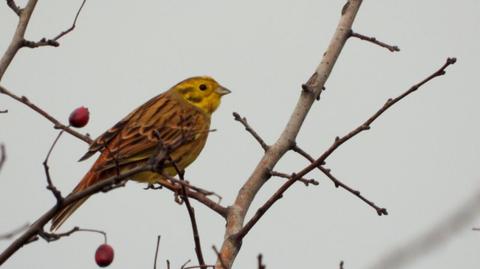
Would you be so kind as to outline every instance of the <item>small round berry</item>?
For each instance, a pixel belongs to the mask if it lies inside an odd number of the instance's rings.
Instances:
[[[76,109],[70,114],[69,118],[69,122],[71,126],[78,128],[84,127],[88,122],[89,118],[89,112],[87,108],[82,106]]]
[[[114,256],[114,251],[112,247],[110,245],[106,244],[101,244],[97,249],[95,255],[95,260],[98,266],[103,267],[105,267],[111,264],[113,260]]]

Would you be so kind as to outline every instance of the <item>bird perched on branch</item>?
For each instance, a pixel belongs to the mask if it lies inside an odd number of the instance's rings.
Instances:
[[[174,177],[177,173],[177,168],[183,170],[196,159],[204,146],[209,132],[211,114],[219,107],[221,97],[231,92],[223,87],[212,78],[208,77],[193,77],[180,82],[167,91],[151,99],[136,109],[92,142],[88,151],[79,161],[85,160],[100,150],[101,154],[91,168],[74,189],[70,195],[82,191],[96,183],[121,173],[127,172],[144,165],[158,152],[159,145],[168,149],[168,160],[164,161],[160,173],[149,171],[138,173],[130,178],[136,181],[150,183],[158,183],[165,179],[165,175]],[[73,212],[88,199],[88,196],[65,207],[52,218],[52,224],[50,230],[57,230]]]

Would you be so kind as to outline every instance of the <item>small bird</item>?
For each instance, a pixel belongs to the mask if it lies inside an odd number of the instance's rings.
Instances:
[[[218,108],[222,96],[231,92],[209,76],[187,78],[165,92],[151,99],[136,109],[92,142],[87,153],[79,161],[85,160],[100,151],[100,155],[91,168],[73,190],[71,194],[79,192],[100,181],[146,164],[158,151],[159,145],[168,148],[170,161],[164,163],[160,172],[142,172],[130,177],[135,181],[153,184],[165,180],[165,176],[176,176],[177,169],[182,170],[196,159],[206,143],[209,131],[211,115]],[[87,200],[88,196],[65,207],[52,218],[51,231],[58,229],[75,210]]]

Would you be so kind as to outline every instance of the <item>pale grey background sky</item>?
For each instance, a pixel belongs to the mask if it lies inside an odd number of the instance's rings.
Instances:
[[[459,62],[447,70],[447,75],[435,80],[385,114],[369,131],[352,140],[327,161],[334,174],[389,211],[389,216],[378,217],[374,211],[349,193],[334,188],[318,171],[308,175],[321,181],[318,187],[295,186],[271,209],[246,238],[235,268],[256,268],[256,255],[262,252],[268,268],[337,268],[340,260],[345,260],[346,268],[367,268],[393,248],[428,230],[458,207],[479,188],[480,148],[478,66],[480,58],[480,2],[476,0],[451,1],[447,0],[404,1],[365,1],[354,25],[354,30],[400,46],[402,52],[394,54],[356,39],[348,42],[329,80],[321,101],[315,104],[298,138],[298,143],[316,157],[321,154],[335,136],[344,134],[372,114],[386,99],[397,95],[438,68],[448,56],[456,56]],[[23,49],[13,61],[1,84],[18,94],[23,94],[61,120],[66,120],[73,108],[83,105],[91,110],[91,121],[83,130],[95,137],[143,102],[188,76],[209,74],[232,90],[213,117],[212,127],[216,128],[200,157],[187,171],[187,178],[198,185],[224,195],[223,205],[230,204],[262,154],[261,149],[230,115],[234,110],[245,116],[267,141],[273,142],[282,130],[299,94],[301,84],[307,80],[320,60],[338,21],[343,1],[231,1],[204,0],[200,1],[88,1],[80,17],[76,30],[62,40],[60,48]],[[162,235],[159,262],[163,267],[167,258],[176,269],[188,259],[196,260],[186,208],[176,205],[169,191],[145,191],[138,183],[130,183],[127,187],[92,197],[62,228],[66,230],[74,226],[106,230],[117,255],[110,268],[152,268],[156,236]],[[6,144],[8,160],[0,174],[0,232],[5,232],[35,219],[55,202],[51,194],[45,190],[45,179],[41,163],[57,132],[50,123],[22,105],[0,95],[0,108],[10,112],[0,116],[0,141]],[[23,248],[5,264],[3,268],[95,268],[93,253],[102,240],[100,236],[88,233],[75,235],[54,243],[36,242]],[[479,268],[480,233],[471,231],[471,227],[480,225],[479,217],[448,243],[406,268]],[[50,164],[54,182],[66,194],[86,172],[95,158],[82,163],[76,162],[87,148],[86,144],[66,134],[55,149]],[[53,36],[70,25],[80,1],[57,1],[38,2],[27,35],[32,40]],[[222,244],[224,221],[199,204],[195,204],[205,255],[211,264],[215,258],[210,246]],[[7,47],[17,22],[16,17],[3,2],[0,7],[0,52]],[[289,153],[277,166],[278,171],[295,172],[307,165],[302,158]],[[279,185],[282,180],[271,180],[260,193],[252,208],[259,207]],[[0,249],[10,243],[1,240]]]

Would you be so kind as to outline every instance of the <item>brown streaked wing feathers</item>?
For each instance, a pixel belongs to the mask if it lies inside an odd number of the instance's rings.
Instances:
[[[142,114],[149,107],[155,102],[165,100],[165,102],[159,103],[159,108],[160,108],[167,103],[165,98],[161,98],[169,92],[164,93],[152,98],[144,104],[136,109],[130,113],[120,121],[97,138],[93,141],[88,150],[79,160],[80,161],[86,160],[93,155],[98,151],[102,151],[105,147],[127,124],[129,122],[136,116],[134,115]]]
[[[119,165],[123,165],[150,158],[159,145],[159,140],[165,146],[173,147],[178,147],[198,138],[198,134],[208,132],[209,126],[209,116],[187,103],[179,102],[178,97],[167,93],[158,96],[153,102],[150,101],[128,116],[96,140],[104,142],[101,138],[105,135],[112,136],[106,144],[109,155],[97,171],[101,171],[109,169]],[[175,148],[168,149],[174,152]]]

